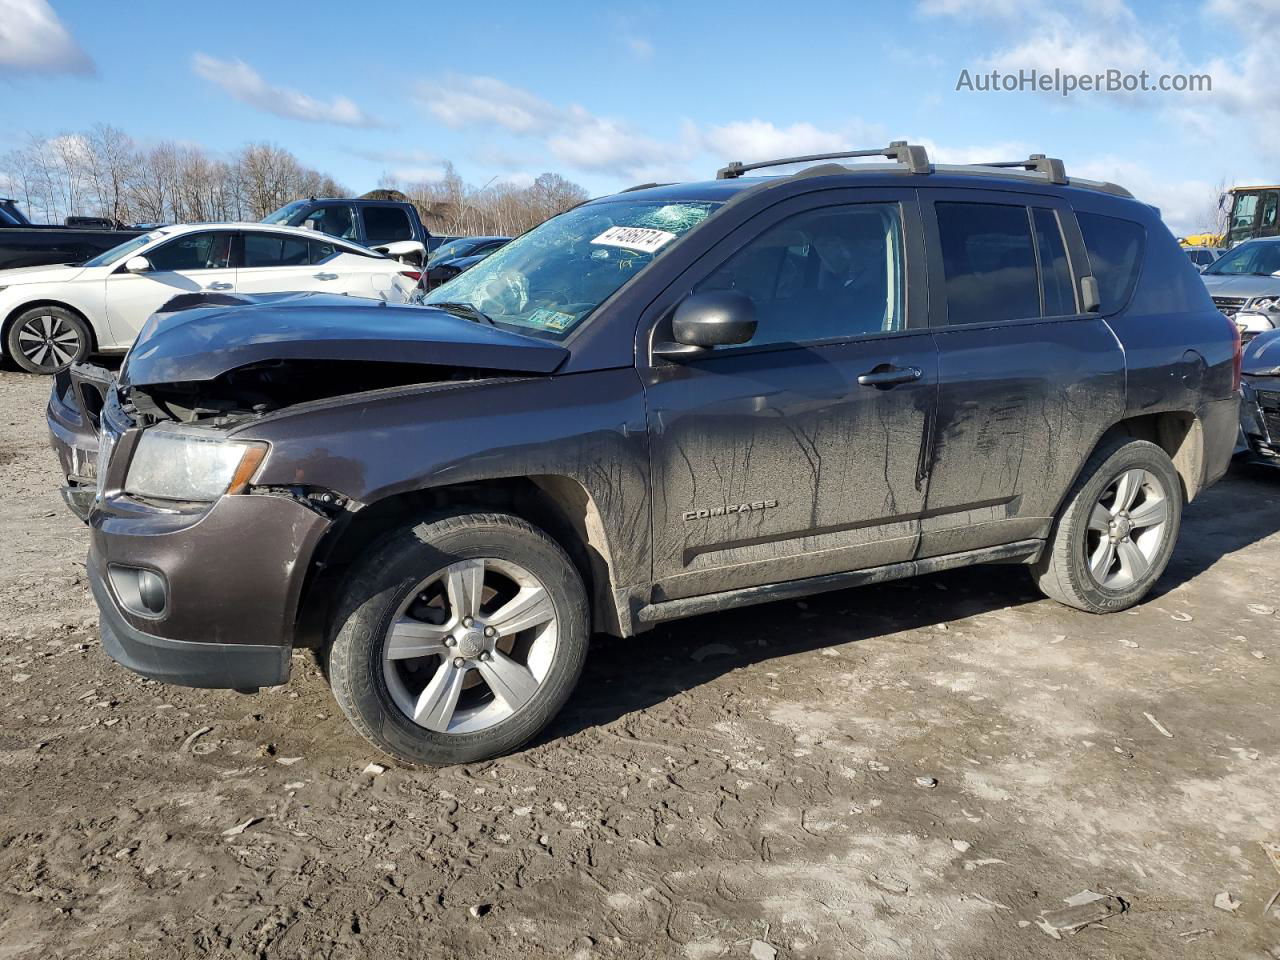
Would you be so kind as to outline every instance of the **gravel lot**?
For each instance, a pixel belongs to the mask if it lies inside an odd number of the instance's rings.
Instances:
[[[311,659],[297,656],[290,685],[253,696],[161,686],[119,669],[102,654],[84,574],[85,529],[62,505],[42,417],[48,381],[4,372],[0,377],[0,545],[0,766],[0,959],[65,957],[796,958],[1280,958],[1280,906],[1266,907],[1280,886],[1280,845],[1272,865],[1265,844],[1280,843],[1280,477],[1237,469],[1188,510],[1178,551],[1155,596],[1130,613],[1095,618],[1038,598],[1021,567],[982,568],[698,618],[628,641],[599,640],[578,693],[546,736],[520,755],[436,772],[400,769],[372,752],[339,715]],[[1086,889],[1125,911],[1056,941],[1036,920]]]

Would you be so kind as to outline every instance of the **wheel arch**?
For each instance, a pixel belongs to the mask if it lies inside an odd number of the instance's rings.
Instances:
[[[350,566],[375,543],[394,530],[421,519],[459,509],[509,512],[544,531],[563,548],[583,580],[591,605],[592,630],[621,636],[631,633],[629,608],[617,599],[612,551],[599,510],[588,490],[574,478],[558,475],[534,475],[498,478],[433,487],[392,495],[367,505],[333,527],[312,558],[305,577],[297,617],[296,646],[320,648],[327,640],[336,588]]]
[[[1124,437],[1151,442],[1165,451],[1172,461],[1180,479],[1184,504],[1191,502],[1204,487],[1204,447],[1203,424],[1193,412],[1173,410],[1136,415],[1119,420],[1102,433],[1081,464],[1068,490],[1068,494],[1079,479],[1080,471],[1098,449],[1115,438]],[[1058,511],[1063,508],[1060,501]]]

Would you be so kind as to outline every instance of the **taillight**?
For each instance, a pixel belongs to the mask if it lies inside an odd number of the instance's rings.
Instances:
[[[421,280],[421,271],[404,270],[400,271],[400,275],[409,279],[416,283]]]
[[[1225,317],[1231,329],[1234,339],[1233,366],[1233,393],[1239,393],[1242,379],[1242,369],[1243,351],[1242,332],[1234,320]]]

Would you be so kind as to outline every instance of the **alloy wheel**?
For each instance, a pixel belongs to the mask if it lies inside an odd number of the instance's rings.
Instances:
[[[550,595],[537,578],[517,564],[496,557],[456,561],[422,581],[398,609],[386,633],[382,653],[383,676],[394,704],[415,724],[437,732],[455,734],[478,732],[505,721],[531,701],[550,671],[557,641],[557,617]]]
[[[1085,562],[1095,582],[1104,589],[1125,590],[1146,576],[1160,554],[1166,536],[1170,514],[1169,495],[1162,482],[1154,473],[1140,468],[1124,470],[1106,486],[1091,512],[1084,544]]]
[[[42,370],[56,370],[74,361],[79,354],[82,346],[80,333],[75,326],[62,317],[46,314],[29,318],[17,332],[17,345],[29,362]]]

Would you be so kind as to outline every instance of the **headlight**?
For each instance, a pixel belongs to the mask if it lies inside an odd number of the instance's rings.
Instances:
[[[152,498],[191,501],[212,501],[224,494],[242,493],[266,455],[267,444],[233,441],[154,427],[143,431],[130,463],[125,484],[125,493]]]
[[[1250,311],[1262,311],[1275,312],[1280,311],[1280,298],[1259,298],[1247,306]]]

